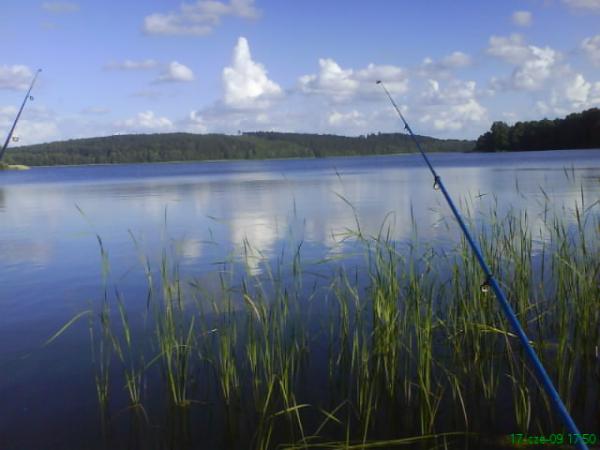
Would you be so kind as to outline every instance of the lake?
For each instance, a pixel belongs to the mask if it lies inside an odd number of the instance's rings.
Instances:
[[[0,171],[0,446],[4,449],[47,448],[70,448],[69,441],[90,449],[99,436],[96,393],[90,358],[89,328],[86,319],[80,320],[47,346],[42,345],[76,314],[90,308],[103,297],[104,287],[99,237],[111,267],[107,282],[111,291],[117,286],[133,310],[144,311],[147,293],[143,257],[157,270],[165,247],[179,264],[182,280],[194,277],[211,289],[219,284],[215,273],[225,265],[244,265],[250,274],[261,276],[273,262],[290,254],[301,243],[303,261],[314,271],[328,271],[346,256],[351,265],[360,266],[364,258],[354,255],[352,232],[359,228],[364,235],[377,235],[385,219],[391,226],[391,240],[406,243],[416,238],[438,248],[451,248],[461,237],[440,192],[433,190],[431,176],[419,155],[409,155],[286,160],[82,166],[78,167],[40,167],[24,172]],[[545,240],[544,214],[557,213],[575,225],[573,207],[583,194],[587,207],[600,198],[600,149],[502,154],[435,154],[430,157],[452,196],[468,209],[475,225],[485,224],[486,213],[496,204],[500,215],[525,209],[538,246]],[[597,219],[599,208],[590,211]]]

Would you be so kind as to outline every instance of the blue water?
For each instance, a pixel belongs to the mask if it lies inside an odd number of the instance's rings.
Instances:
[[[394,240],[412,240],[416,223],[418,238],[439,246],[454,243],[460,236],[440,193],[433,190],[430,174],[417,154],[375,157],[163,164],[144,164],[33,168],[25,172],[0,171],[0,448],[34,448],[44,441],[49,449],[80,433],[87,436],[97,429],[96,402],[90,362],[87,323],[78,323],[45,349],[41,345],[75,314],[86,309],[103,294],[102,264],[97,236],[101,238],[110,260],[110,283],[122,289],[129,303],[143,308],[146,293],[140,257],[147,257],[155,269],[166,247],[181,264],[184,276],[202,279],[209,288],[220,262],[245,262],[252,273],[261,274],[268,262],[302,242],[303,259],[308,264],[350,253],[350,232],[359,226],[364,234],[377,234],[388,212]],[[568,220],[574,220],[570,213],[583,194],[586,206],[600,199],[600,149],[509,154],[436,154],[431,157],[450,193],[479,221],[496,202],[500,212],[527,210],[532,229],[544,237],[543,213],[546,206]],[[252,246],[247,259],[242,257],[244,240]]]

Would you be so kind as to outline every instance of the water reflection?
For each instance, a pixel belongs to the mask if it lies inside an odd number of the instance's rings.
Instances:
[[[110,281],[126,290],[126,299],[145,306],[146,282],[138,257],[147,255],[155,271],[160,265],[163,248],[174,248],[187,274],[209,288],[219,284],[216,262],[237,258],[247,249],[250,273],[260,274],[267,263],[304,241],[302,261],[314,262],[349,251],[352,247],[348,235],[359,228],[364,235],[377,235],[386,216],[393,240],[411,240],[416,229],[419,238],[433,245],[456,243],[460,235],[440,192],[433,190],[431,177],[417,155],[385,157],[231,163],[44,168],[0,176],[0,341],[0,370],[7,381],[0,381],[0,390],[7,412],[26,403],[25,392],[10,388],[15,384],[37,387],[39,354],[7,369],[1,362],[35,350],[73,315],[89,307],[88,300],[99,299],[103,292],[98,235],[110,257]],[[435,155],[431,156],[452,195],[478,227],[487,221],[489,210],[497,207],[499,218],[511,211],[527,211],[529,226],[537,239],[547,237],[546,218],[556,213],[573,224],[572,208],[583,192],[587,207],[600,197],[600,150],[530,155]],[[83,322],[63,342],[87,347],[87,325]],[[78,409],[88,386],[70,387],[69,406]],[[48,419],[43,405],[31,410],[28,424]],[[60,386],[64,373],[44,372],[49,386]],[[63,401],[63,389],[44,394],[53,405]],[[0,436],[19,432],[0,420]],[[75,352],[62,350],[56,352],[56,359]],[[71,364],[90,364],[84,358]],[[562,170],[572,165],[575,157],[575,170]]]
[[[33,266],[44,266],[52,260],[53,254],[53,250],[52,246],[49,242],[42,240],[32,241],[20,239],[22,240],[0,240],[0,254],[3,255],[4,263],[7,267],[24,264],[29,264]]]
[[[214,165],[218,170],[193,177],[188,174],[182,176],[140,177],[138,169],[130,169],[136,175],[125,179],[122,172],[116,183],[104,178],[111,167],[71,169],[70,177],[77,170],[88,173],[76,182],[55,183],[39,182],[0,185],[0,209],[2,213],[0,239],[20,239],[19,250],[4,243],[4,250],[11,254],[37,254],[42,241],[63,239],[69,234],[92,230],[117,248],[128,244],[124,236],[128,228],[149,236],[167,231],[186,235],[184,258],[201,259],[200,241],[214,240],[226,249],[241,249],[244,239],[268,256],[276,253],[280,242],[290,238],[321,243],[330,252],[340,251],[339,242],[359,226],[364,235],[377,234],[387,213],[393,213],[392,239],[403,240],[411,238],[413,222],[417,224],[420,238],[432,240],[457,237],[457,227],[447,227],[449,212],[440,193],[432,190],[430,174],[408,157],[388,157],[363,164],[357,160],[329,160],[303,171],[297,168],[302,162],[282,162],[273,170],[265,170],[266,163],[244,173],[237,166],[229,173]],[[456,164],[457,155],[453,155],[449,165],[441,158],[439,171],[451,194],[460,202],[465,213],[477,218],[497,205],[501,216],[511,209],[527,209],[534,229],[544,230],[543,216],[546,206],[554,212],[565,206],[571,209],[581,196],[580,188],[591,198],[597,197],[600,185],[597,166],[568,171],[555,166],[566,161],[545,161],[549,167],[540,167],[539,159],[531,168],[513,165]],[[80,216],[75,204],[84,212],[85,218]],[[171,166],[165,165],[167,174]]]

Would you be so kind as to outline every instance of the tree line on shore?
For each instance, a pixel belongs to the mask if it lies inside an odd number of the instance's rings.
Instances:
[[[270,132],[250,132],[237,135],[174,133],[118,135],[53,142],[9,149],[3,162],[8,164],[41,165],[61,165],[216,160],[239,159],[258,159],[308,157],[351,156],[404,153],[415,151],[414,145],[409,135],[398,133],[382,133],[363,135],[356,137],[320,134]],[[511,126],[499,121],[493,123],[490,130],[475,140],[438,139],[425,136],[417,137],[427,152],[510,151],[592,148],[600,148],[600,109],[592,108],[580,113],[571,114],[562,119],[517,122]]]
[[[267,132],[252,132],[238,135],[175,133],[119,135],[54,142],[8,149],[5,160],[9,164],[42,165],[58,165],[182,161],[190,161],[232,159],[259,159],[305,157],[316,157],[388,154],[411,152],[416,150],[409,136],[399,133],[388,134],[380,133],[356,137],[314,134]],[[443,140],[422,136],[420,140],[429,152],[469,151],[473,148],[474,142],[467,140]]]
[[[479,137],[476,142],[475,151],[524,151],[588,148],[600,148],[600,109],[592,108],[581,112],[570,114],[563,119],[517,122],[511,126],[499,121],[493,123],[490,130]]]

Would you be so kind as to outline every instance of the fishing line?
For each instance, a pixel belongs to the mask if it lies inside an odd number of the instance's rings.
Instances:
[[[35,99],[30,95],[33,87],[38,76],[42,69],[38,69],[32,81],[24,99],[16,117],[10,130],[3,146],[0,152],[0,161],[1,161],[7,148],[19,119],[26,103],[28,99],[32,101]]]
[[[487,292],[491,289],[495,294],[505,315],[524,349],[538,377],[556,410],[559,414],[565,426],[576,439],[576,447],[582,450],[588,450],[577,427],[565,406],[545,369],[531,345],[528,338],[505,295],[487,264],[479,247],[472,237],[444,184],[417,140],[414,134],[394,100],[382,81],[378,79],[376,83],[381,85],[394,108],[398,114],[416,146],[430,170],[434,179],[434,190],[441,190],[452,212],[476,257],[485,277],[481,287],[482,292]]]

